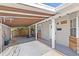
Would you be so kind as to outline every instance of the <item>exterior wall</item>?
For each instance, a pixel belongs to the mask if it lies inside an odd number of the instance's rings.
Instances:
[[[0,52],[2,52],[2,50],[4,48],[4,42],[5,40],[10,40],[11,39],[11,32],[10,32],[10,27],[7,26],[6,25],[0,23]],[[5,34],[4,33],[5,32]],[[6,35],[6,36],[5,35]]]
[[[38,30],[40,29],[41,30],[41,38],[46,39],[46,40],[52,39],[52,38],[50,38],[52,36],[50,35],[50,30],[51,30],[50,27],[51,26],[50,22],[45,22],[38,25]],[[41,29],[40,28],[41,28]]]
[[[38,24],[38,29],[37,29],[39,34],[40,31],[41,36],[40,34],[41,38],[40,41],[44,42],[45,43],[49,46],[52,47],[52,38],[51,25],[52,25],[51,21],[48,21],[44,22],[40,24]]]
[[[3,43],[2,48],[3,50],[7,48],[9,43],[10,43],[11,39],[11,27],[10,27],[6,25],[2,24],[2,41],[3,41],[2,45]],[[4,47],[7,46],[6,48]]]
[[[9,26],[2,24],[2,25],[3,37],[6,37],[7,39],[11,39],[11,28]]]
[[[56,24],[57,22],[61,22],[62,20],[67,20],[67,24],[66,25],[65,24],[64,25],[60,25],[60,24],[59,25],[56,25],[56,27],[63,28],[63,30],[62,31],[58,31],[56,30],[56,41],[57,41],[57,43],[63,44],[63,45],[68,46],[70,44],[68,43],[68,38],[70,33],[69,31],[70,31],[70,20],[72,20],[77,17],[76,16],[79,16],[79,11],[78,11],[79,8],[77,5],[79,5],[79,4],[74,4],[69,6],[69,7],[66,7],[65,9],[59,10],[61,11],[59,15],[55,16],[56,18],[55,19],[56,19]],[[57,17],[57,16],[61,16],[61,18]],[[59,33],[58,35],[57,33]],[[73,7],[74,7],[74,10]],[[67,33],[69,33],[67,34]],[[61,36],[63,36],[61,37]],[[66,36],[64,37],[64,36]],[[68,15],[67,15],[68,14]],[[61,34],[61,35],[60,35]],[[67,40],[66,40],[67,39]],[[62,42],[62,43],[61,43]]]
[[[41,33],[42,38],[48,40],[49,38],[49,31],[48,33],[49,29],[48,27],[49,27],[47,23],[46,22],[42,24]]]
[[[14,27],[11,29],[13,36],[17,37],[21,36],[21,37],[29,35],[28,34],[28,28],[26,27]]]
[[[2,36],[2,24],[0,22],[0,52],[2,52],[2,45],[3,41]]]
[[[62,16],[61,18],[57,18],[56,21],[56,29],[59,28],[61,28],[63,29],[58,31],[56,30],[56,42],[56,43],[64,45],[68,47],[69,47],[69,43],[70,29],[70,20],[77,20],[75,26],[76,24],[76,37],[74,38],[78,38],[77,41],[77,51],[76,51],[79,55],[79,11],[75,11],[77,12],[74,12],[68,15]],[[60,24],[61,20],[62,22],[63,20],[67,20],[67,24]],[[57,24],[58,23],[59,21],[59,24]]]

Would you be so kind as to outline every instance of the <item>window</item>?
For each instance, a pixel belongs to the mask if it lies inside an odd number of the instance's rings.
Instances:
[[[76,37],[76,18],[72,20],[70,20],[70,35]]]

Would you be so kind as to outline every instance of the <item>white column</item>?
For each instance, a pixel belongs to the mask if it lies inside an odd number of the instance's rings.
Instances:
[[[2,19],[0,19],[1,23],[0,24],[0,54],[2,51],[2,46],[4,43],[2,35],[3,34],[2,29]]]
[[[52,31],[51,29],[52,35],[51,33],[52,37],[52,48],[55,48],[55,30],[56,32],[55,28],[56,30],[55,25],[56,27],[55,23],[55,19],[52,18],[51,21],[52,19]]]
[[[35,38],[37,41],[37,24],[35,24]]]
[[[31,27],[29,25],[29,38],[31,35]]]
[[[76,20],[76,37],[79,38],[79,17],[77,15]],[[78,42],[79,44],[79,39],[77,39],[77,52],[79,55],[79,45]]]
[[[76,37],[79,38],[79,27],[78,22],[79,24],[78,17],[76,17],[76,18]]]

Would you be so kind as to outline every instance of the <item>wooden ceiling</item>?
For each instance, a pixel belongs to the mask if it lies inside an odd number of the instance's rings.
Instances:
[[[35,23],[43,20],[44,19],[33,19],[21,18],[14,18],[14,20],[8,20],[2,21],[3,23],[12,27],[19,26],[28,26]]]
[[[50,17],[50,16],[54,16],[55,14],[45,13],[45,12],[37,12],[37,11],[33,11],[33,10],[21,9],[21,8],[14,8],[14,7],[9,7],[9,6],[2,6],[2,5],[0,5],[0,17],[2,17],[2,21],[5,24],[10,26],[28,26],[35,23],[43,20]],[[8,19],[6,20],[6,17],[4,22],[4,17],[8,16]],[[12,18],[13,20],[10,20],[11,19],[10,16],[14,17]],[[18,13],[11,13],[11,12],[18,12]],[[8,11],[8,12],[2,12],[2,11]],[[24,13],[24,14],[21,14],[21,13]],[[28,14],[31,14],[31,15],[28,15]],[[35,14],[35,15],[32,15],[32,14]],[[4,16],[3,18],[2,16]],[[27,13],[29,13],[27,14]],[[19,14],[18,13],[19,13]],[[44,15],[44,16],[43,15]],[[45,16],[46,16],[46,17]]]

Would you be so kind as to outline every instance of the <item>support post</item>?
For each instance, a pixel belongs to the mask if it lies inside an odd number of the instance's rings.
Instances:
[[[77,54],[79,54],[79,43],[78,45],[79,41],[79,38],[78,40],[79,36],[79,17],[77,15],[76,20],[76,32],[77,44]]]
[[[51,33],[52,37],[52,48],[55,48],[55,28],[56,30],[55,25],[56,27],[55,23],[55,19],[52,18],[51,20],[52,22],[52,29],[51,27],[52,31],[51,30],[52,34]]]
[[[29,25],[29,38],[31,35],[31,27]]]
[[[35,24],[35,38],[37,41],[37,24]]]
[[[79,24],[78,17],[76,17],[76,18],[76,37],[79,38],[79,27],[78,22]]]
[[[2,51],[2,47],[4,43],[2,35],[3,34],[2,29],[2,18],[0,18],[0,54]]]

